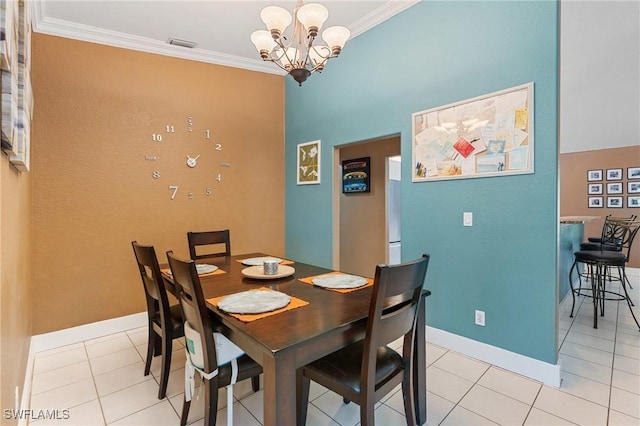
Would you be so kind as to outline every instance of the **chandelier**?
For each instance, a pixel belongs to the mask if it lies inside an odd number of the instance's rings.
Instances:
[[[326,7],[320,4],[314,3],[303,4],[302,0],[298,0],[293,17],[294,22],[292,35],[289,40],[282,34],[292,21],[292,15],[283,8],[276,6],[268,6],[261,11],[260,16],[268,30],[256,30],[251,35],[251,39],[263,60],[273,62],[288,73],[300,86],[314,72],[321,72],[329,59],[337,57],[350,35],[350,31],[346,28],[341,26],[333,26],[326,29],[322,32],[322,38],[327,45],[314,45],[318,33],[328,17],[329,13]]]

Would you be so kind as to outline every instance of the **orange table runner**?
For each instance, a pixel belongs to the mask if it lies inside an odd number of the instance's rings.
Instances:
[[[308,305],[310,303],[290,295],[291,300],[289,304],[282,308],[267,312],[263,313],[255,314],[244,314],[226,313],[245,323],[251,322],[260,319],[294,309]],[[219,302],[224,296],[215,297],[207,299],[208,302],[217,307],[218,300]],[[272,291],[270,288],[262,287],[257,290],[268,291]]]
[[[355,288],[345,289],[339,289],[320,287],[320,288],[345,294],[365,288],[372,286],[374,281],[372,278],[366,278],[368,283],[363,286]],[[330,273],[307,277],[298,279],[298,280],[307,284],[313,285],[313,279],[320,276],[327,275],[340,275],[345,273],[339,271],[335,271]]]

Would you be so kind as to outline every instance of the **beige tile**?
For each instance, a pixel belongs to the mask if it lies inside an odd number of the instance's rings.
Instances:
[[[624,344],[632,346],[640,347],[640,333],[636,332],[636,334],[632,334],[620,333],[616,336],[616,342],[624,343]]]
[[[614,410],[639,419],[639,425],[640,423],[640,399],[637,394],[625,391],[625,390],[615,388],[611,388],[611,396],[610,409]]]
[[[609,398],[610,386],[569,373],[563,373],[560,389],[562,391],[584,399],[604,406],[608,406]]]
[[[312,404],[309,404],[307,411],[307,418],[306,425],[323,426],[340,426],[340,425]]]
[[[535,399],[542,385],[542,384],[522,376],[507,371],[493,366],[479,379],[478,384],[524,403],[531,405]]]
[[[439,425],[442,421],[451,411],[455,406],[455,404],[437,395],[427,391],[427,424],[432,425]]]
[[[640,424],[640,419],[633,417],[627,415],[613,410],[609,410],[609,419],[608,426],[636,426]]]
[[[427,365],[431,365],[446,353],[448,350],[439,346],[426,342],[426,357]]]
[[[578,333],[614,341],[616,340],[616,334],[614,330],[604,329],[594,329],[591,322],[591,325],[579,324],[574,324],[569,332],[574,333]]]
[[[114,352],[118,352],[133,347],[133,344],[125,332],[107,336],[104,338],[89,341],[85,344],[89,359],[103,356]]]
[[[73,344],[73,348],[65,351],[53,352],[47,355],[43,355],[35,358],[34,363],[34,374],[43,372],[74,364],[88,360],[86,351],[83,345],[77,346]]]
[[[621,342],[616,342],[615,349],[615,353],[620,355],[638,360],[640,360],[640,347],[638,346],[628,345]]]
[[[565,342],[560,350],[560,353],[608,367],[611,367],[613,360],[613,353],[602,351],[585,346],[580,345],[569,342]]]
[[[610,385],[612,368],[611,367],[607,367],[560,353],[559,358],[562,364],[562,373],[567,372],[605,384]]]
[[[179,418],[176,412],[168,401],[166,399],[162,401],[158,401],[158,403],[149,407],[136,412],[111,424],[116,425],[123,426],[127,425],[132,426],[149,425],[160,426],[164,425],[169,426],[174,426],[179,423]]]
[[[614,349],[615,343],[614,341],[593,336],[577,333],[573,333],[569,332],[566,337],[565,341],[596,349],[607,352],[613,353]]]
[[[61,352],[65,352],[76,349],[80,349],[84,350],[84,342],[80,342],[74,344],[62,346],[43,351],[38,352],[34,353],[34,358],[40,358],[49,356],[57,354]]]
[[[92,358],[90,360],[91,367],[94,375],[98,375],[130,365],[139,363],[142,359],[133,346],[129,348],[121,351],[109,353],[100,357]]]
[[[120,390],[142,382],[148,380],[154,380],[152,376],[144,376],[144,363],[140,362],[133,364],[101,374],[95,375],[94,378],[97,391],[99,396],[103,396]],[[184,392],[184,378],[182,378],[182,392]]]
[[[105,422],[99,401],[97,399],[68,409],[66,416],[64,413],[56,419],[45,419],[29,422],[31,424],[38,426],[54,426],[58,425],[71,426],[100,426],[105,424]]]
[[[449,372],[472,382],[476,382],[489,367],[489,364],[452,352],[448,352],[431,365]]]
[[[614,369],[613,371],[612,386],[621,389],[640,395],[640,376],[622,371]]]
[[[466,393],[467,393],[475,383],[470,381],[449,372],[433,366],[432,366],[427,369],[427,390],[455,404],[459,402]]]
[[[360,414],[359,405],[352,403],[348,404],[344,404],[341,396],[333,392],[327,392],[315,400],[311,403],[328,415],[339,424],[352,426],[356,424],[360,421]]]
[[[614,359],[613,368],[619,370],[636,375],[640,375],[640,362],[635,359],[615,354]]]
[[[33,395],[72,383],[91,378],[92,377],[91,370],[89,366],[89,362],[85,360],[81,362],[36,374],[33,376],[32,387],[32,393]]]
[[[534,403],[534,407],[556,416],[581,425],[602,425],[606,424],[607,412],[607,408],[586,400],[544,385]]]
[[[264,398],[264,394],[262,389],[258,392],[249,394],[240,400],[240,403],[257,419],[261,422],[263,422],[264,416],[264,403],[263,405]]]
[[[97,399],[97,394],[94,386],[93,379],[86,379],[81,381],[40,393],[36,395],[32,395],[31,400],[30,408],[35,410],[44,409],[61,410],[77,406],[88,402]]]
[[[456,406],[447,416],[440,425],[447,426],[471,426],[494,425],[497,424],[492,421],[472,412],[460,406]]]
[[[545,412],[536,408],[532,408],[530,412],[525,421],[524,425],[531,426],[546,426],[567,425],[571,425],[575,424],[566,420]]]
[[[184,347],[180,347],[176,348],[175,345],[172,352],[172,357],[170,365],[170,371],[186,367],[185,366],[186,356]],[[161,370],[162,360],[162,356],[157,356],[152,359],[151,366],[151,373],[159,380]],[[143,362],[145,359],[143,356]]]
[[[160,401],[157,399],[158,385],[154,380],[148,380],[143,382],[110,394],[101,398],[101,402],[105,418],[108,423],[114,422],[141,410],[156,404]]]
[[[476,385],[468,392],[458,405],[499,424],[523,424],[524,421],[529,411],[530,406],[514,399],[482,386]]]
[[[235,403],[232,408],[233,410],[233,425],[252,426],[260,426],[260,424],[249,412],[246,408],[239,403]],[[223,425],[227,425],[227,412],[226,408],[218,410],[216,418],[216,424]]]

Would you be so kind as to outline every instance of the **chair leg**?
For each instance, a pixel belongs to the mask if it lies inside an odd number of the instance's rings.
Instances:
[[[180,423],[180,426],[185,426],[187,422],[191,401],[186,401],[186,396],[183,401],[183,405]]]
[[[596,277],[592,274],[594,273],[593,269],[593,265],[589,265],[588,269],[591,276],[592,299],[594,311],[594,323],[593,328],[597,329],[598,302],[599,303],[598,299],[599,289],[598,291],[599,281],[599,277]]]
[[[254,393],[259,391],[260,389],[260,376],[258,375],[251,377],[252,387],[252,391],[253,389]]]
[[[310,380],[306,377],[304,377],[302,367],[296,371],[296,395],[297,417],[297,425],[302,426],[306,424],[307,411],[308,407],[308,401],[310,384]]]
[[[218,406],[218,385],[217,378],[214,378],[210,380],[204,380],[203,386],[205,387],[204,391],[205,399],[204,398],[205,409],[204,426],[215,426],[216,422],[216,418]]]
[[[575,260],[569,272],[569,281],[572,297],[572,307],[570,315],[570,317],[574,317],[573,316],[575,305],[575,292],[572,281],[572,275],[573,271],[577,268],[577,263]],[[580,273],[578,269],[578,276],[580,281]]]
[[[375,426],[375,415],[374,411],[375,405],[371,398],[365,397],[365,399],[361,400],[360,409],[360,426]]]
[[[405,372],[402,384],[402,389],[404,404],[405,414],[407,426],[413,426],[417,425],[414,393],[411,384],[411,372],[408,370]]]
[[[166,395],[166,390],[167,388],[171,362],[172,356],[172,336],[169,336],[164,333],[163,332],[162,341],[163,352],[162,357],[162,363],[159,392],[158,395],[158,399],[164,399]]]
[[[156,344],[157,335],[153,329],[152,324],[149,324],[148,340],[146,360],[145,364],[144,375],[145,376],[149,375],[150,371],[151,362],[154,355]]]

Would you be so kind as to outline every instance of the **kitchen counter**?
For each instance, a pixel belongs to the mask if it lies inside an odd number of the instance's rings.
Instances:
[[[600,219],[600,216],[564,216],[560,217],[560,223],[563,224],[582,224],[596,220]]]

